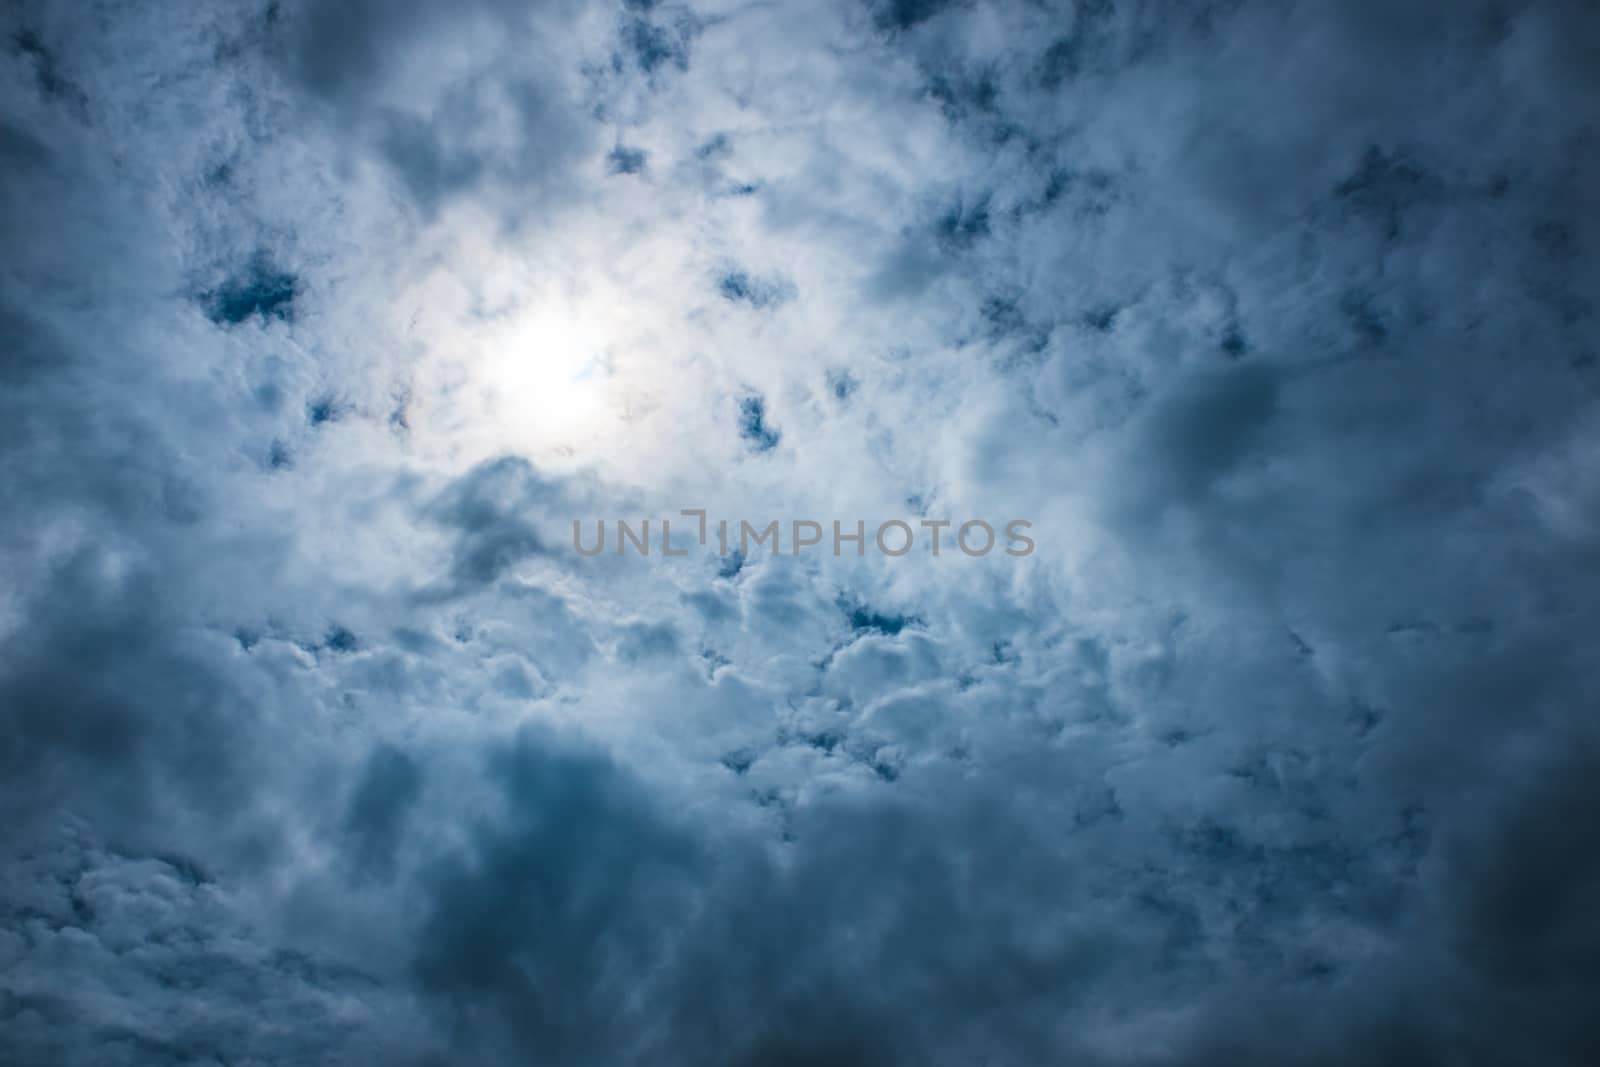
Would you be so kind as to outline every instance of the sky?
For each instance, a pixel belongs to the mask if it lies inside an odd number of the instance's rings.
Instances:
[[[1600,8],[1573,2],[1022,0],[406,0],[8,3],[0,11],[0,1061],[18,1064],[527,1064],[1208,1067],[1600,1063],[1600,404]],[[716,523],[779,524],[780,546],[720,552]],[[991,553],[959,551],[956,528],[982,520],[1000,535]],[[648,554],[615,551],[618,520],[653,530]],[[903,556],[871,543],[895,519],[916,535]],[[793,548],[795,521],[818,523],[822,546]],[[868,539],[832,552],[831,523]]]

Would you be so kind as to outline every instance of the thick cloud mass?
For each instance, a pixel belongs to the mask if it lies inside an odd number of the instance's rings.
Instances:
[[[1588,3],[969,0],[93,3],[7,4],[0,17],[0,1061],[23,1064],[1282,1065],[1600,1064],[1600,481],[1600,13]],[[959,525],[1029,520],[1031,555],[958,551]],[[718,554],[715,525],[777,521],[783,545]],[[875,552],[871,530],[893,518],[917,528],[906,557]],[[618,523],[649,519],[651,554],[617,556]],[[831,553],[831,523],[861,520],[867,551]],[[791,553],[792,521],[819,523],[822,547]],[[937,558],[921,521],[949,520]]]

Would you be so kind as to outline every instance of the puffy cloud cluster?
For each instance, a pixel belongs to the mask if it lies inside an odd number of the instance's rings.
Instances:
[[[83,3],[6,8],[0,76],[0,770],[0,1058],[15,1062],[729,1064],[1591,1064],[1600,1054],[1591,1005],[1600,985],[1597,673],[1585,639],[1600,628],[1600,365],[1592,293],[1600,290],[1600,19],[1581,2],[1471,3],[849,2]],[[688,509],[740,520],[1029,519],[1030,555],[769,553],[579,554],[571,524]]]

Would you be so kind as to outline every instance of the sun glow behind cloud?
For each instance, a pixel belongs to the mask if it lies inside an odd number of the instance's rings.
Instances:
[[[727,354],[785,351],[795,338],[746,326],[731,328],[717,316],[732,305],[710,283],[718,257],[693,233],[670,221],[652,224],[633,215],[575,208],[567,225],[508,235],[466,212],[428,234],[434,246],[416,259],[425,266],[397,302],[391,329],[414,354],[407,373],[412,447],[439,470],[456,471],[499,455],[519,455],[553,472],[590,471],[615,483],[660,489],[686,483],[691,494],[707,492],[713,461],[739,450],[693,429],[706,421],[735,428],[738,398],[747,390],[776,391],[775,381],[730,370]]]
[[[584,308],[565,301],[541,301],[517,312],[501,329],[493,330],[476,367],[491,409],[505,430],[535,451],[561,454],[573,450],[604,431],[613,418],[607,402],[611,374],[606,335],[597,317]]]
[[[625,420],[627,383],[619,380],[617,358],[635,311],[610,298],[603,284],[518,252],[504,240],[457,238],[440,249],[429,273],[414,286],[406,302],[408,319],[399,326],[404,336],[421,349],[414,385],[418,445],[451,466],[510,452],[560,468],[615,455]]]

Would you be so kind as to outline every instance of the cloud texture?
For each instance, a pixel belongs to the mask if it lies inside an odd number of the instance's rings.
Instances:
[[[0,1060],[21,1063],[993,1064],[1114,1066],[1600,1063],[1600,665],[1589,649],[1600,628],[1600,16],[1583,2],[1041,2],[235,2],[132,4],[8,4],[0,29]],[[787,551],[792,521],[954,520],[941,556]],[[784,549],[720,557],[681,510],[784,527]],[[571,524],[651,518],[651,556],[576,553]],[[951,552],[955,525],[1030,520],[1029,556]],[[687,555],[661,553],[661,518]]]

